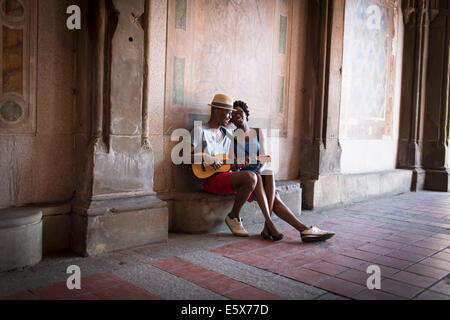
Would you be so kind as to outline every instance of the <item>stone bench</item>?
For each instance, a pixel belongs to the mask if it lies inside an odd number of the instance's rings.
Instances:
[[[167,201],[169,206],[169,231],[177,233],[199,234],[202,233],[215,232],[227,228],[224,222],[226,215],[231,211],[234,201],[234,196],[220,196],[209,194],[202,192],[182,193],[178,192],[173,194]],[[297,216],[301,216],[302,194],[302,189],[299,181],[279,181],[277,184],[277,191],[283,201],[293,212]],[[264,222],[264,217],[256,201],[251,204],[247,202],[241,210],[241,217],[244,221],[245,225]],[[275,215],[272,216],[276,219]]]
[[[42,211],[38,208],[9,208],[0,210],[0,272],[7,271],[23,267],[35,265],[41,261],[42,257]]]

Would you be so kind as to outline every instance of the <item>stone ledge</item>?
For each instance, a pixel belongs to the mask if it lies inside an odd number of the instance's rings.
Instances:
[[[71,232],[70,245],[72,250],[84,256],[89,256],[146,245],[168,241],[168,211],[166,202],[162,201],[153,193],[145,195],[131,196],[132,192],[125,194],[118,194],[118,198],[113,198],[108,196],[108,200],[101,196],[101,200],[91,200],[89,208],[85,206],[86,202],[73,207],[73,211],[70,217]]]
[[[42,248],[43,254],[56,251],[67,249],[70,247],[70,224],[71,202],[46,203],[33,204],[28,207],[35,208],[39,208],[42,212]]]
[[[20,207],[16,207],[14,208],[0,209],[0,229],[7,228],[20,227],[37,223],[42,220],[42,211],[40,208]]]
[[[89,201],[84,200],[83,204],[77,203],[73,206],[73,211],[81,215],[92,216],[109,214],[110,213],[116,213],[127,212],[135,210],[144,210],[148,208],[166,208],[166,203],[158,198],[156,192],[153,192],[144,194],[126,193],[119,194],[119,196],[113,199],[112,195],[95,197]]]
[[[234,196],[220,196],[209,194],[202,192],[194,192],[190,193],[174,193],[166,200],[169,205],[169,231],[177,233],[199,234],[202,233],[215,232],[226,228],[224,221],[227,214],[231,211],[234,201]],[[279,181],[277,184],[277,191],[284,202],[297,216],[301,216],[302,189],[299,181]],[[246,224],[260,223],[265,221],[257,202],[249,203],[247,202],[241,210],[241,217]]]
[[[409,170],[396,169],[386,171],[357,174],[337,174],[321,175],[318,180],[303,180],[302,183],[305,191],[303,201],[303,207],[306,209],[320,208],[333,205],[347,204],[387,194],[394,194],[410,192],[413,172]]]

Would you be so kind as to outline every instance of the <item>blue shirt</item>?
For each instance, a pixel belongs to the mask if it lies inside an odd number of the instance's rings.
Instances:
[[[235,136],[234,145],[234,151],[237,158],[240,159],[246,157],[250,157],[250,164],[246,167],[240,170],[243,171],[249,171],[259,173],[259,169],[261,168],[261,163],[255,159],[260,153],[260,144],[256,133],[256,129],[250,129],[255,131],[255,137],[247,142],[243,142]]]

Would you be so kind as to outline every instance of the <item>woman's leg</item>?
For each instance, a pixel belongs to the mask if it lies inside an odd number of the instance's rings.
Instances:
[[[301,232],[309,229],[309,228],[300,222],[294,214],[283,202],[280,197],[278,193],[276,193],[273,210],[274,211],[276,215],[289,224],[297,230]]]
[[[273,208],[275,200],[275,179],[273,175],[264,175],[262,176],[264,188],[267,197],[269,212],[270,215],[272,215]],[[263,231],[264,233],[268,233],[268,229],[266,224],[265,223]]]
[[[236,191],[236,195],[233,207],[231,212],[228,216],[232,219],[240,217],[240,211],[242,207],[249,198],[255,188],[257,182],[257,178],[256,174],[249,172],[233,172],[230,177],[230,183],[232,190]]]
[[[269,209],[270,214],[272,214],[275,198],[275,180],[273,175],[263,175],[264,189],[267,197]]]
[[[264,188],[264,186],[262,178],[260,175],[257,175],[258,179],[258,181],[255,188],[254,195],[262,211],[265,218],[266,224],[270,233],[273,237],[279,237],[280,235],[271,218],[268,203],[267,197]]]

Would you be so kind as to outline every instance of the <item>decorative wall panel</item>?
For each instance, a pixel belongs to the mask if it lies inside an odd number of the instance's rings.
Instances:
[[[0,134],[31,134],[35,132],[36,124],[36,63],[37,1],[31,0],[0,0],[0,24],[1,28],[0,37],[0,129]]]
[[[232,0],[169,0],[168,35],[164,132],[169,135],[174,129],[191,127],[194,120],[206,120],[210,110],[209,104],[216,93],[224,93],[238,100],[242,100],[248,103],[251,113],[250,122],[255,126],[266,128],[279,129],[279,135],[285,135],[288,108],[289,72],[291,45],[293,0],[267,0],[263,1],[253,0],[240,1]]]
[[[340,139],[371,139],[378,140],[392,137],[393,120],[392,116],[393,112],[395,69],[397,35],[396,30],[397,13],[395,1],[379,0],[346,0],[343,70],[340,133]]]

